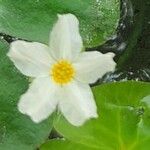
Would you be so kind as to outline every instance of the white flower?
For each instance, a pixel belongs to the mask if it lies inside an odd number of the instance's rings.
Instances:
[[[50,35],[50,41],[49,46],[40,43],[34,42],[16,41],[11,44],[10,49],[8,55],[15,65],[24,75],[35,78],[29,88],[27,92],[21,96],[18,106],[19,110],[24,114],[29,115],[34,122],[39,122],[47,118],[51,114],[55,111],[56,107],[65,117],[70,123],[76,126],[81,126],[88,118],[97,118],[97,110],[93,95],[89,85],[89,83],[93,83],[99,78],[103,76],[106,72],[115,70],[115,64],[113,60],[114,54],[112,53],[103,54],[97,51],[91,52],[81,52],[83,45],[81,37],[79,33],[79,23],[77,19],[74,15],[70,14],[64,15],[58,15],[58,20],[55,25]]]

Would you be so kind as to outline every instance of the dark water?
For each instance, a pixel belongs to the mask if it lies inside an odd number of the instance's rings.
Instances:
[[[113,73],[109,73],[107,74],[101,79],[96,84],[103,82],[117,81],[124,80],[136,80],[145,81],[149,82],[150,80],[150,1],[148,0],[122,0],[121,3],[121,14],[120,18],[121,18],[118,26],[116,34],[111,37],[106,43],[100,46],[90,49],[86,49],[90,51],[92,50],[96,50],[100,51],[104,53],[109,52],[114,52],[116,55],[115,60],[118,64],[117,70]],[[17,39],[15,37],[11,37],[11,36],[0,33],[0,38],[6,39],[5,40],[9,43]]]
[[[149,82],[150,80],[150,1],[148,0],[122,0],[121,7],[121,15],[119,25],[117,29],[117,34],[112,36],[104,45],[94,48],[95,49],[105,53],[110,51],[115,52],[116,56],[115,60],[118,62],[118,66],[116,71],[112,75],[112,73],[106,75],[97,83],[114,81],[127,80],[136,80],[145,81]],[[93,49],[88,49],[91,50]]]

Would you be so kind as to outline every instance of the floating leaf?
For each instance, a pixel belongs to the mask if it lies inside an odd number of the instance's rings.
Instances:
[[[46,143],[41,146],[40,150],[73,150],[71,149],[76,150],[85,150],[83,149],[88,150],[97,150],[97,149],[85,146],[86,145],[79,144],[72,142],[71,142],[67,140],[52,140]]]
[[[80,127],[75,127],[71,125],[61,116],[56,119],[54,125],[56,130],[66,138],[74,142],[85,145],[89,147],[97,148],[104,150],[117,150],[115,149],[124,150],[148,150],[150,146],[150,104],[150,97],[143,98],[150,94],[150,83],[146,83],[131,81],[127,82],[121,82],[101,85],[93,88],[93,90],[97,104],[99,117],[98,119],[94,119],[89,121],[84,125]]]
[[[50,118],[42,123],[38,124],[36,124],[33,122],[26,116],[20,113],[17,108],[17,104],[20,96],[25,92],[28,87],[28,81],[24,76],[20,74],[6,55],[9,46],[4,43],[0,42],[0,150],[32,150],[34,149],[43,143],[48,137],[52,127],[52,118]]]
[[[2,32],[16,37],[21,38],[28,40],[40,42],[48,44],[49,33],[57,19],[57,14],[71,13],[76,15],[80,22],[80,26],[81,32],[84,42],[87,47],[91,47],[102,43],[110,36],[115,32],[118,22],[120,15],[120,0],[110,0],[112,1],[104,0],[95,1],[91,0],[43,0],[45,1],[39,0],[18,0],[14,1],[6,0],[0,0],[0,32]]]

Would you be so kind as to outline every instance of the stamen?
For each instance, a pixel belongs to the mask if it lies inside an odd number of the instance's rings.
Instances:
[[[52,75],[53,80],[57,83],[63,85],[61,84],[65,84],[69,82],[73,79],[75,72],[75,71],[72,64],[68,61],[66,60],[61,60],[59,61],[55,64],[53,66],[51,70],[50,71],[50,75]]]

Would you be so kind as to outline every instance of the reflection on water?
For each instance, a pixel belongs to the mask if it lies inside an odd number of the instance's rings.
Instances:
[[[149,14],[150,14],[149,10],[150,6],[150,1],[145,2],[142,0],[122,0],[121,7],[121,17],[117,30],[116,34],[109,38],[107,42],[104,44],[100,46],[94,48],[88,49],[86,50],[96,50],[100,51],[104,53],[109,52],[114,52],[116,55],[115,60],[117,61],[118,65],[117,69],[115,73],[109,73],[107,74],[100,80],[96,83],[98,84],[102,82],[107,82],[125,80],[133,80],[150,81],[150,33],[149,35],[150,21]],[[10,43],[11,42],[17,38],[15,38],[4,34],[0,34],[0,38],[3,38]]]
[[[115,59],[118,63],[118,65],[117,70],[113,73],[109,73],[104,76],[103,79],[101,79],[96,83],[107,82],[125,80],[147,81],[148,83],[150,80],[150,36],[149,32],[150,26],[150,19],[149,15],[150,1],[146,3],[141,0],[122,0],[121,9],[121,17],[119,25],[117,29],[117,34],[113,35],[104,45],[94,48],[95,49],[100,51],[104,53],[112,51],[116,54],[116,58]],[[88,50],[92,50],[94,49],[90,49]]]

